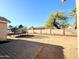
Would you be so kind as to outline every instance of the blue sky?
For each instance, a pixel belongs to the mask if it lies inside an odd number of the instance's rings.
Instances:
[[[59,10],[66,11],[64,12],[69,12],[74,8],[76,4],[75,5],[75,0],[66,0],[68,1],[64,4],[62,4],[60,0],[0,0],[0,16],[6,17],[7,19],[11,20],[11,25],[15,26],[16,25],[22,24],[28,26],[43,26],[48,19],[48,18],[50,15],[50,14]]]

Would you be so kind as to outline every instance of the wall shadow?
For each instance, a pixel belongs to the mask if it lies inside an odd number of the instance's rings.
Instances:
[[[65,49],[61,46],[48,44],[36,42],[24,40],[14,40],[8,39],[7,43],[0,44],[0,56],[1,54],[4,55],[8,55],[11,57],[7,58],[4,59],[8,59],[13,59],[11,58],[18,59],[16,58],[23,59],[64,59],[63,49]],[[0,58],[1,59],[1,56]]]

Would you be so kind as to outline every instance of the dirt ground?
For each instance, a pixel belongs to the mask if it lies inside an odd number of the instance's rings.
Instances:
[[[77,37],[75,36],[61,36],[47,35],[40,35],[38,36],[26,38],[22,37],[23,38],[13,38],[16,39],[26,40],[30,41],[43,43],[47,44],[54,45],[62,46],[63,47],[63,51],[64,57],[60,59],[78,59],[78,56],[77,51],[78,53],[77,48],[78,50],[77,43]],[[46,46],[44,49],[43,47],[43,50],[38,54],[36,59],[52,59],[53,56],[56,55],[55,53],[52,57],[52,54],[54,51],[58,51],[54,49],[54,50],[50,47],[47,48]],[[12,37],[7,37],[10,38]],[[59,53],[61,52],[60,50]],[[55,57],[54,59],[56,59]],[[53,50],[53,51],[52,52],[52,50]],[[45,58],[45,57],[46,57],[47,58]]]

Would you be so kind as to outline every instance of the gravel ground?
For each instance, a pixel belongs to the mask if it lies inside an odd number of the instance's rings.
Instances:
[[[77,51],[78,53],[77,48],[78,50],[77,43],[77,37],[75,36],[58,36],[50,35],[46,35],[46,39],[44,35],[44,38],[43,35],[39,37],[42,37],[40,38],[37,36],[36,36],[32,38],[13,38],[12,36],[12,39],[17,39],[26,40],[30,41],[44,43],[45,44],[56,45],[61,46],[65,49],[63,49],[64,58],[60,58],[63,59],[78,59],[78,56]],[[51,52],[55,51],[58,51],[54,49],[54,50],[50,47],[47,48],[46,46],[42,51],[38,54],[36,59],[49,59],[53,59],[52,54]],[[7,37],[10,38],[11,40],[11,37]],[[55,53],[54,55],[56,55]],[[56,59],[55,57],[54,59]],[[50,49],[49,50],[49,48],[50,48]],[[52,50],[53,50],[54,51],[52,51]],[[59,53],[60,55],[60,52]],[[47,58],[45,58],[45,57],[46,57]],[[58,57],[58,59],[59,59],[59,58]]]

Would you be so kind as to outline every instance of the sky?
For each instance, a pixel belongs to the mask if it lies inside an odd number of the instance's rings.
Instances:
[[[70,12],[76,5],[75,2],[75,0],[67,0],[65,4],[62,4],[60,0],[0,0],[0,16],[4,17],[10,20],[12,22],[10,24],[14,26],[21,24],[22,24],[26,26],[43,26],[45,24],[49,17],[51,13],[52,13],[62,10],[60,11],[64,11],[66,13]],[[69,22],[72,23],[73,23],[71,19]]]

